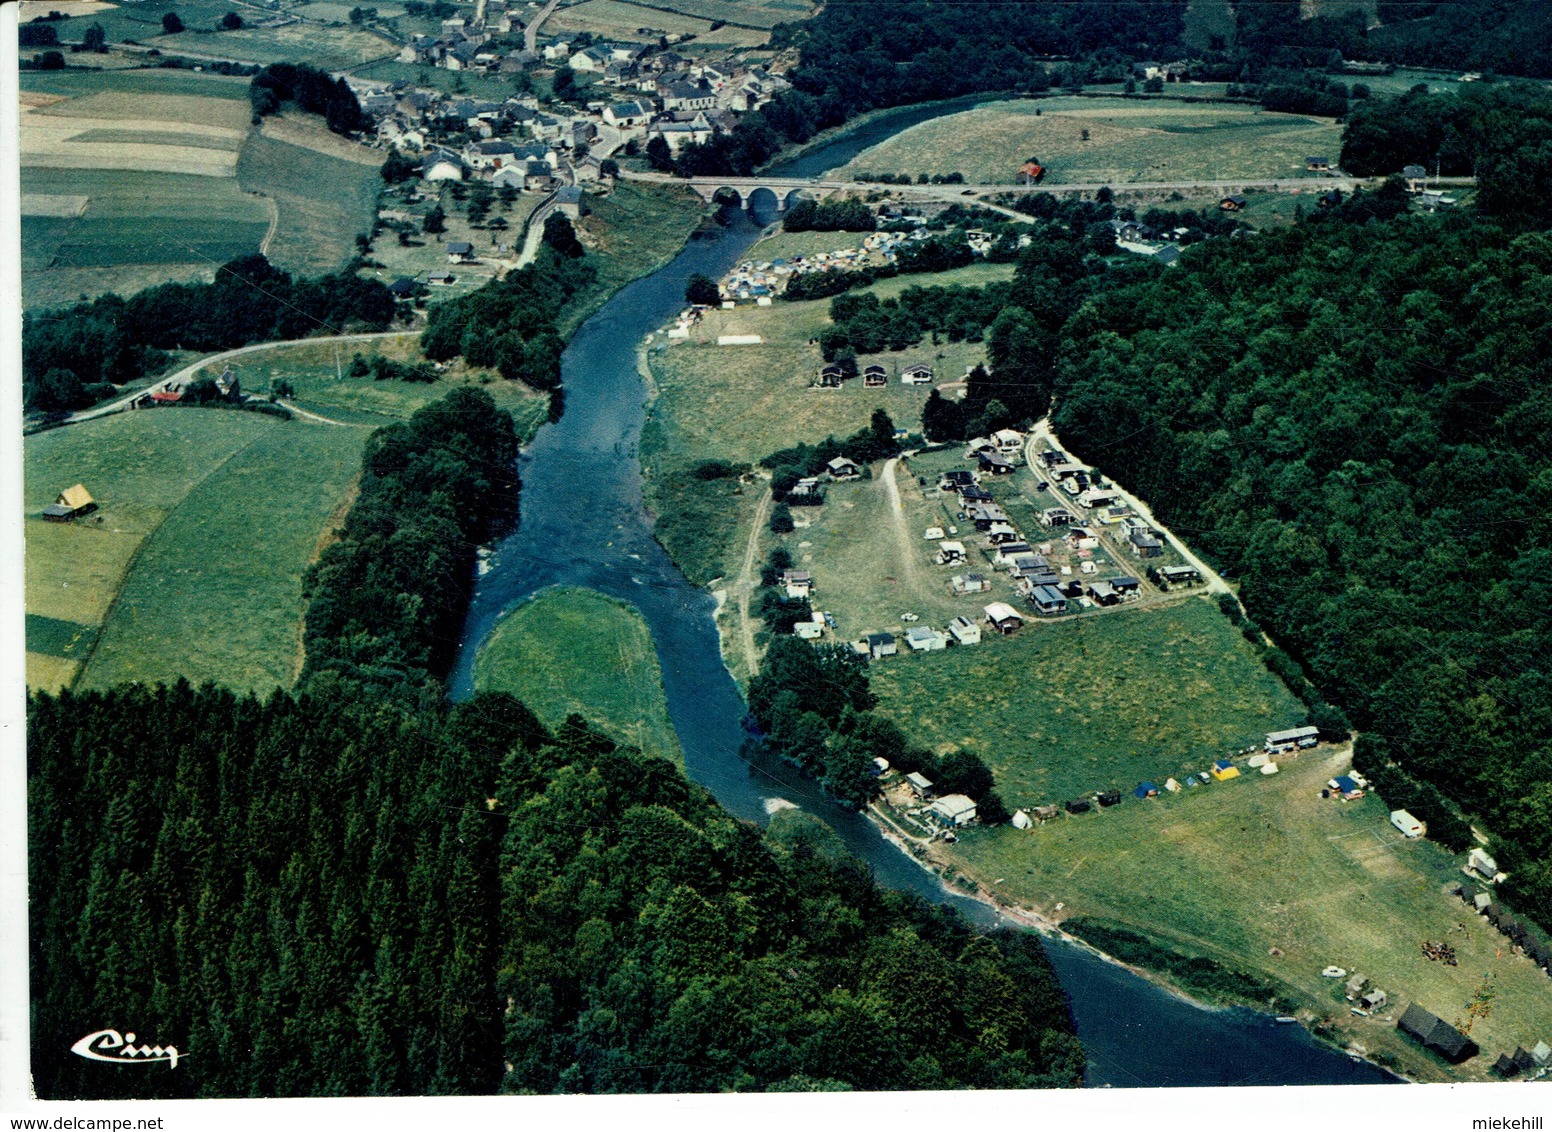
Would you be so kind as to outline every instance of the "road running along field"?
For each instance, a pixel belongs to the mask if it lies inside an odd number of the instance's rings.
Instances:
[[[699,54],[760,46],[768,39],[768,33],[762,30],[726,25],[713,30],[712,23],[718,19],[738,18],[735,10],[703,19],[684,14],[673,3],[647,6],[619,0],[584,0],[580,3],[561,6],[544,22],[543,35],[586,32],[606,41],[656,42],[664,33],[695,37],[674,49]]]
[[[645,621],[632,606],[583,588],[564,587],[545,590],[504,616],[478,654],[473,671],[476,690],[509,692],[525,703],[550,728],[558,727],[572,713],[580,714],[617,741],[682,764],[682,754],[668,714],[658,659]]]
[[[868,173],[908,174],[961,172],[970,183],[1009,184],[1022,162],[1036,156],[1048,170],[1044,184],[1106,182],[1119,186],[1126,183],[1202,179],[1260,179],[1304,176],[1306,155],[1336,156],[1341,146],[1341,127],[1327,119],[1267,112],[1255,106],[1065,96],[989,104],[918,124],[859,154],[836,174],[841,176]]]
[[[1533,1045],[1552,1030],[1552,981],[1446,889],[1462,880],[1460,859],[1428,840],[1408,841],[1389,825],[1386,805],[1375,795],[1347,803],[1319,796],[1326,781],[1349,766],[1348,750],[1324,746],[1281,761],[1279,775],[1256,774],[1146,801],[1130,797],[1111,810],[1052,820],[1029,831],[972,828],[945,849],[954,869],[981,881],[998,899],[1065,917],[1083,915],[1139,932],[1183,955],[1201,955],[1273,983],[1299,1004],[1288,1012],[1415,1080],[1484,1079],[1497,1053]],[[1393,1024],[1410,1002],[1417,1002],[1457,1026],[1467,1022],[1466,1008],[1485,985],[1497,996],[1470,1031],[1485,1053],[1454,1069],[1402,1036]],[[1330,964],[1366,976],[1389,996],[1389,1004],[1368,1018],[1352,1015],[1340,980],[1319,973]],[[1425,958],[1421,945],[1427,940],[1448,943],[1459,958],[1457,967]]]
[[[118,679],[220,679],[233,687],[257,690],[291,682],[301,610],[300,576],[356,475],[365,430],[286,422],[257,414],[190,408],[120,414],[31,436],[25,442],[26,609],[29,616],[29,685],[56,688],[80,676],[84,685],[102,686]],[[83,483],[100,505],[96,513],[70,524],[47,523],[37,515],[60,491]]]

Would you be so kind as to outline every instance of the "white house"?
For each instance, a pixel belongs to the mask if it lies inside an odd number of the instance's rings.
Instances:
[[[981,642],[981,630],[979,624],[964,616],[958,616],[948,626],[949,631],[960,645],[975,645]]]
[[[625,128],[644,125],[651,121],[654,111],[650,105],[638,100],[607,105],[602,114],[603,122],[614,126]]]
[[[570,55],[568,61],[569,68],[579,72],[590,73],[599,73],[603,72],[611,60],[609,52],[597,47],[590,47]]]
[[[906,631],[905,637],[910,648],[915,651],[937,651],[945,648],[947,641],[946,635],[934,629],[923,627],[914,627]]]
[[[961,794],[950,794],[931,803],[928,808],[929,815],[946,826],[954,827],[965,826],[976,819],[976,804],[968,796]]]
[[[1002,602],[994,602],[984,607],[985,620],[999,632],[1005,634],[1012,633],[1022,626],[1023,619],[1017,611],[1007,604]]]

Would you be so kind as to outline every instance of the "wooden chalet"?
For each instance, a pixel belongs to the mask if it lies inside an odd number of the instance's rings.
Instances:
[[[96,510],[97,504],[85,487],[80,482],[59,494],[54,503],[44,508],[41,515],[46,521],[67,522]]]

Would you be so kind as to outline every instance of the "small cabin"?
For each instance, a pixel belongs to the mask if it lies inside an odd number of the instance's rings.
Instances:
[[[1331,169],[1331,163],[1329,157],[1319,156],[1306,156],[1306,170],[1312,172],[1329,172]]]
[[[938,551],[935,561],[939,565],[950,565],[962,563],[966,560],[966,550],[962,542],[945,540],[939,544]]]
[[[839,480],[859,477],[862,471],[858,464],[844,457],[837,457],[828,462],[826,467],[832,479]]]
[[[951,587],[956,594],[964,595],[989,591],[991,587],[990,580],[983,575],[975,573],[970,573],[955,576],[951,581]]]
[[[55,502],[42,510],[42,517],[47,520],[58,522],[67,522],[91,513],[97,509],[97,504],[83,484],[79,483],[61,492],[57,497]]]
[[[912,792],[919,798],[928,798],[933,792],[933,783],[919,772],[911,772],[906,777],[906,781]]]
[[[901,373],[901,383],[915,385],[930,384],[934,377],[932,369],[924,364],[918,363],[905,368]]]
[[[1023,618],[1011,606],[1001,602],[995,602],[987,605],[984,609],[986,623],[992,626],[997,632],[1007,635],[1015,632],[1023,625]]]
[[[964,616],[958,616],[948,626],[949,632],[960,645],[975,645],[981,642],[981,628],[976,622]]]
[[[890,633],[877,633],[866,636],[866,642],[869,655],[874,659],[896,655],[898,651],[895,636]]]
[[[1096,800],[1100,807],[1108,808],[1120,804],[1122,797],[1119,791],[1110,790],[1101,792],[1096,795]]]
[[[1221,198],[1219,206],[1221,211],[1228,212],[1237,212],[1243,210],[1247,204],[1247,198],[1242,194],[1228,194]]]

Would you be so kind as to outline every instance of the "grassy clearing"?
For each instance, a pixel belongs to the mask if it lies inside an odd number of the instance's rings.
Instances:
[[[277,421],[247,413],[177,410],[117,415],[28,437],[24,447],[26,525],[26,610],[31,617],[85,627],[101,625],[140,544],[210,472],[277,425]],[[60,491],[78,482],[85,484],[99,504],[99,510],[83,521],[66,524],[47,523],[36,516]],[[58,636],[53,632],[30,644],[34,651],[58,650]]]
[[[578,222],[579,231],[590,252],[595,254],[599,274],[591,286],[576,296],[561,319],[559,331],[565,337],[627,282],[656,270],[677,255],[706,213],[705,203],[689,190],[621,181],[608,196],[587,198],[588,213]]]
[[[245,27],[235,31],[219,31],[196,28],[190,23],[190,30],[174,35],[157,36],[155,43],[166,55],[183,51],[260,63],[283,61],[309,64],[330,71],[355,67],[372,60],[393,56],[398,51],[392,43],[371,33],[346,26],[332,27],[323,32],[315,25],[293,24],[277,28]],[[214,19],[207,26],[213,29]]]
[[[677,738],[668,717],[659,664],[646,623],[632,607],[588,590],[570,587],[546,590],[505,616],[479,653],[473,677],[478,690],[506,691],[525,702],[547,725],[558,726],[570,713],[580,713],[619,741],[680,763],[682,757]]]
[[[403,63],[391,59],[361,67],[353,68],[352,73],[361,77],[384,82],[407,81],[419,86],[452,94],[464,94],[470,97],[502,100],[518,92],[514,80],[508,77],[478,75],[468,72],[454,72],[441,68]],[[439,34],[439,26],[429,30],[429,34]]]
[[[1007,183],[1025,158],[1036,154],[1048,168],[1047,183],[1107,181],[1116,184],[1139,181],[1302,176],[1306,154],[1339,151],[1341,127],[1325,119],[1269,113],[1254,107],[1067,97],[1040,100],[994,103],[917,125],[860,154],[842,170],[846,172],[930,173],[962,172],[970,182]]]
[[[298,274],[313,275],[339,269],[355,255],[355,235],[370,232],[375,218],[377,195],[382,184],[376,168],[358,161],[348,160],[260,133],[251,134],[237,164],[237,181],[243,189],[270,197],[278,209],[279,223],[266,252],[273,263]]]
[[[270,422],[262,434],[197,484],[147,540],[137,555],[80,681],[88,687],[104,687],[128,680],[147,682],[185,676],[195,683],[215,679],[237,690],[261,692],[291,683],[299,669],[303,574],[332,523],[338,519],[360,467],[360,450],[368,430],[298,422]],[[214,413],[185,410],[190,415],[210,416]]]
[[[1108,812],[1059,819],[1027,833],[1007,827],[971,831],[952,849],[956,866],[984,880],[1004,899],[1047,909],[1062,901],[1064,915],[1089,915],[1132,928],[1188,954],[1200,954],[1285,986],[1342,1042],[1360,1045],[1416,1079],[1482,1078],[1496,1053],[1538,1040],[1552,1028],[1552,983],[1444,889],[1460,879],[1459,862],[1431,841],[1407,842],[1388,825],[1384,804],[1375,796],[1346,804],[1319,797],[1320,786],[1347,765],[1345,755],[1322,749],[1282,763],[1282,773],[1270,779],[1257,775],[1143,802],[1130,799]],[[1393,1022],[1413,1000],[1456,1024],[1486,974],[1498,991],[1490,1014],[1473,1025],[1472,1036],[1488,1053],[1453,1071],[1397,1033]],[[1392,997],[1392,1004],[1368,1020],[1350,1014],[1339,982],[1318,974],[1329,963],[1365,974]],[[1428,939],[1450,942],[1460,958],[1457,968],[1423,958],[1419,943]]]
[[[940,750],[963,747],[980,755],[992,769],[1009,807],[1055,803],[1085,792],[1111,788],[1129,790],[1144,779],[1158,780],[1206,769],[1212,759],[1260,740],[1266,731],[1301,724],[1306,711],[1267,670],[1218,610],[1202,599],[1162,607],[1128,609],[1058,622],[1029,622],[1013,637],[874,666],[873,685],[884,711],[920,740]]]
[[[408,417],[417,409],[448,394],[454,387],[470,385],[485,389],[499,406],[512,413],[520,436],[529,436],[547,414],[549,396],[486,371],[469,367],[460,359],[450,364],[436,382],[420,383],[353,378],[344,373],[357,352],[369,361],[380,355],[402,363],[422,361],[415,336],[388,339],[376,338],[338,344],[321,342],[284,345],[242,356],[232,364],[245,389],[267,392],[278,379],[288,381],[296,392],[295,404],[330,418],[377,424]]]
[[[730,26],[711,30],[711,19],[700,19],[654,5],[650,7],[616,0],[583,0],[582,3],[561,7],[545,22],[545,33],[586,32],[610,41],[645,42],[654,41],[664,33],[695,36],[691,45],[704,51],[709,44],[724,49],[759,46],[768,38],[766,31]],[[735,13],[714,18],[735,18],[745,22]]]

